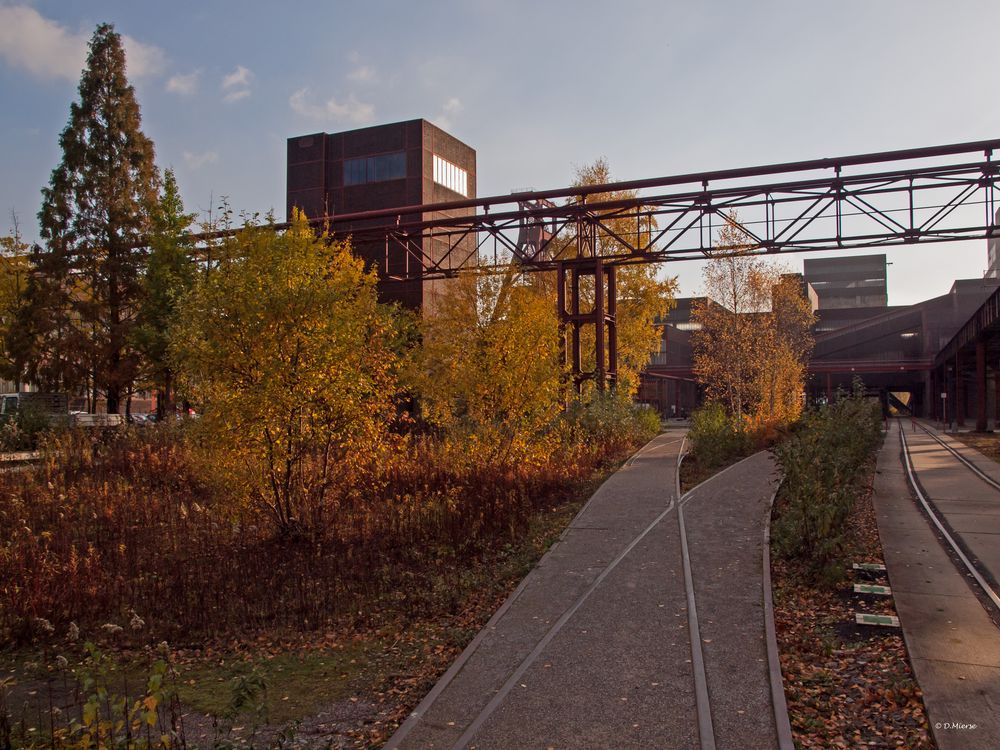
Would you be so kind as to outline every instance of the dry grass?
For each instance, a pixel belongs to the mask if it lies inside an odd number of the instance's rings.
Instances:
[[[77,679],[65,670],[83,670],[81,640],[95,640],[118,664],[114,685],[142,686],[142,644],[168,638],[188,741],[213,743],[222,725],[225,741],[241,747],[253,722],[263,720],[256,741],[274,741],[287,722],[301,722],[296,746],[366,747],[377,747],[389,735],[554,540],[578,508],[630,447],[623,443],[606,453],[575,446],[557,465],[516,474],[465,474],[425,461],[430,445],[398,460],[380,496],[342,504],[338,523],[297,538],[277,537],[239,517],[198,478],[198,464],[177,435],[149,431],[94,446],[80,440],[64,445],[38,471],[0,475],[0,512],[18,523],[0,529],[0,597],[6,644],[23,644],[4,666],[18,681],[7,704],[21,729],[49,726],[47,698],[52,686]],[[236,683],[253,673],[269,687],[256,704],[257,718],[243,714],[219,725]],[[82,630],[79,642],[68,641],[72,621]],[[144,620],[139,630],[129,628],[133,610]],[[112,635],[100,626],[115,622],[125,629]],[[392,501],[389,492],[411,496],[406,503]],[[54,665],[56,654],[69,658],[68,668]],[[67,705],[65,716],[80,711],[80,705]],[[448,502],[434,500],[435,488]]]

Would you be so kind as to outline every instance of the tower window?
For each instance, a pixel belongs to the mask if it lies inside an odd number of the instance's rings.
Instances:
[[[406,178],[406,154],[402,151],[373,156],[347,159],[343,162],[344,172],[343,177],[345,186],[365,184],[403,178]]]
[[[467,171],[434,154],[433,159],[433,181],[438,184],[463,196],[468,198],[468,175]]]

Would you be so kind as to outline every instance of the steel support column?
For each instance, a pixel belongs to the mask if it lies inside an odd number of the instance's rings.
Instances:
[[[949,386],[947,375],[947,366],[942,366],[938,371],[938,387],[939,393],[936,394],[940,417],[942,423],[946,423],[948,418],[949,410],[952,406],[949,403],[950,395],[947,395]],[[943,399],[940,398],[940,393],[945,393],[947,396]]]
[[[986,368],[986,341],[981,335],[976,342],[976,431],[983,431],[987,430],[987,391]]]
[[[1000,362],[997,362],[994,368],[994,395],[995,409],[994,418],[998,427],[1000,427]]]
[[[962,357],[960,352],[956,352],[955,357],[955,415],[956,427],[960,427],[965,425],[966,398],[964,380],[962,372]]]
[[[617,375],[616,284],[616,266],[604,264],[598,257],[579,259],[560,263],[557,270],[558,299],[557,300],[560,328],[563,333],[561,346],[564,364],[568,365],[577,392],[581,392],[585,380],[593,379],[598,390],[603,391],[609,385],[614,386]],[[594,369],[586,372],[583,367],[583,347],[582,334],[587,326],[594,326]],[[581,311],[581,279],[593,277],[593,306],[590,312]],[[567,364],[565,336],[567,328],[570,336],[570,356]],[[567,306],[566,293],[567,275],[569,283],[569,310]]]

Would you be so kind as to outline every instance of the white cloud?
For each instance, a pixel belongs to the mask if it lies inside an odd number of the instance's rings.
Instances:
[[[251,93],[250,87],[254,78],[253,72],[249,69],[242,65],[238,65],[234,71],[228,74],[223,78],[221,86],[222,90],[226,92],[223,98],[225,102],[234,102],[249,97]]]
[[[199,72],[196,71],[189,74],[183,75],[178,74],[173,76],[167,81],[166,88],[166,92],[182,95],[190,95],[196,92],[199,81]]]
[[[441,112],[433,119],[434,123],[444,130],[448,130],[453,126],[455,118],[464,110],[464,106],[457,97],[450,97],[442,106]]]
[[[21,68],[40,78],[53,79],[78,80],[86,61],[89,33],[74,32],[43,16],[34,8],[24,5],[0,6],[0,55],[9,65]],[[166,56],[158,47],[144,44],[128,36],[122,36],[126,54],[128,74],[133,77],[142,77],[162,71]]]
[[[254,76],[251,70],[239,64],[234,71],[223,78],[222,85],[222,89],[230,89],[238,87],[245,87],[249,86]]]
[[[218,161],[218,154],[213,151],[209,151],[202,153],[195,153],[184,151],[183,156],[186,165],[193,170],[197,170],[206,165],[214,163]]]
[[[354,82],[363,83],[370,83],[377,80],[377,74],[375,70],[369,66],[361,65],[348,72],[347,79]]]
[[[141,77],[158,74],[165,68],[166,56],[160,48],[139,42],[128,35],[123,35],[123,41],[126,53],[128,75],[136,77]]]
[[[251,93],[250,89],[239,89],[227,93],[223,98],[224,102],[230,103],[238,101],[243,99],[249,97]]]
[[[339,101],[333,97],[329,98],[326,102],[318,104],[310,101],[310,93],[308,88],[304,88],[293,93],[289,100],[292,110],[304,117],[315,120],[346,121],[358,124],[363,124],[374,120],[375,109],[373,105],[358,101],[354,94],[349,95],[346,101]]]

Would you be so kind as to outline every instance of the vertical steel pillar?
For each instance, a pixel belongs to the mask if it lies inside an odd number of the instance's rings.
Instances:
[[[560,263],[557,267],[557,297],[559,348],[560,360],[565,369],[567,358],[567,348],[566,341],[567,321],[568,313],[566,309],[566,269],[565,264]]]
[[[949,408],[948,401],[951,397],[949,389],[948,374],[948,365],[942,365],[941,374],[941,378],[942,392],[946,395],[941,404],[942,410],[942,430],[947,431],[949,424]],[[954,405],[951,406],[952,412],[954,412]]]
[[[593,324],[595,328],[595,374],[598,390],[604,391],[606,380],[606,330],[604,268],[600,258],[595,258],[593,270],[594,278],[594,295]]]
[[[928,419],[933,418],[933,395],[934,391],[933,382],[933,375],[931,371],[925,371],[923,381],[923,401],[920,416]],[[911,410],[911,415],[915,417],[918,416],[914,406]]]
[[[931,387],[929,395],[930,400],[929,405],[929,412],[926,416],[935,421],[940,420],[940,406],[939,401],[942,388],[940,381],[940,377],[936,369],[932,369],[930,373],[931,383]]]
[[[966,405],[965,400],[966,396],[965,392],[964,381],[961,370],[962,366],[961,352],[956,352],[955,359],[955,403],[954,407],[956,427],[964,426]]]
[[[617,317],[616,270],[615,265],[605,266],[606,296],[606,305],[605,324],[607,332],[607,377],[610,384],[614,387],[617,381],[617,327],[616,323]]]
[[[580,334],[581,330],[580,295],[580,273],[579,268],[573,268],[571,276],[571,306],[570,317],[572,329],[571,334],[571,345],[572,349],[571,370],[574,377],[575,386],[579,392],[581,386],[582,366],[582,358]]]
[[[981,335],[976,341],[976,430],[983,433],[987,428],[987,394],[986,371],[986,343]]]
[[[563,363],[568,365],[577,392],[581,392],[584,380],[593,379],[598,390],[602,391],[610,384],[613,388],[617,375],[616,283],[614,266],[606,266],[600,258],[583,258],[559,263],[557,270],[557,302],[562,340]],[[586,326],[593,326],[595,351],[594,370],[588,372],[583,370],[582,332]],[[592,309],[588,312],[581,311],[581,277],[594,277],[594,299]],[[570,356],[567,364],[565,334],[568,327],[570,335]],[[567,310],[566,288],[567,274],[569,278],[569,309]]]
[[[995,390],[994,395],[994,400],[995,410],[994,417],[997,428],[1000,428],[1000,362],[998,362],[994,369],[994,386]]]

